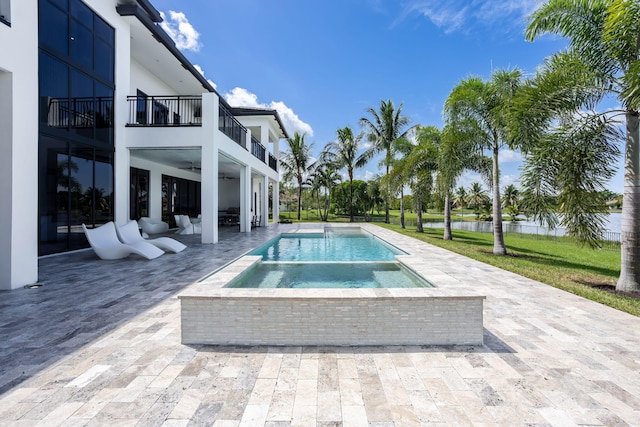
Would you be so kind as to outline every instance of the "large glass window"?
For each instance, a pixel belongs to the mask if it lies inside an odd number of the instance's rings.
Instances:
[[[41,136],[40,163],[40,190],[39,206],[40,224],[40,254],[46,254],[86,247],[88,246],[81,224],[85,224],[90,228],[113,220],[113,169],[112,152]]]
[[[143,217],[149,216],[148,209],[149,179],[150,171],[131,167],[130,170],[130,219],[134,219],[137,220]]]
[[[176,227],[174,216],[178,214],[193,217],[197,217],[201,212],[201,184],[200,182],[164,175],[162,177],[162,220],[169,223],[171,227]]]
[[[113,174],[113,158],[114,30],[80,0],[39,0],[39,37],[40,159],[39,176],[40,254],[47,254],[89,246],[80,225],[94,227],[113,220],[114,181]]]

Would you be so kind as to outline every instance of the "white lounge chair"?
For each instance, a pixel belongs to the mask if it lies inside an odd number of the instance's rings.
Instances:
[[[163,233],[168,231],[169,227],[168,223],[162,221],[161,219],[157,218],[145,217],[141,217],[138,224],[144,233],[150,234],[154,234]]]
[[[176,253],[183,250],[187,247],[177,240],[167,237],[160,237],[158,238],[145,240],[139,232],[138,223],[134,220],[121,227],[115,227],[119,238],[124,244],[132,245],[141,242],[147,242],[163,250],[163,251]]]
[[[197,234],[201,234],[202,230],[201,222],[196,224],[192,223],[188,215],[174,215],[176,223],[179,228],[176,232],[176,234],[186,235]]]
[[[93,229],[87,229],[84,223],[82,225],[85,235],[94,251],[99,258],[107,260],[122,259],[133,253],[137,254],[147,259],[153,259],[158,257],[164,253],[161,249],[149,243],[144,241],[133,244],[123,244],[118,238],[116,228],[114,222],[109,222],[101,226]]]

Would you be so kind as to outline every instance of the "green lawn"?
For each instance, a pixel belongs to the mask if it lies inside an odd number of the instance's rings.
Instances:
[[[559,288],[637,316],[640,315],[640,299],[614,294],[603,289],[614,290],[620,270],[620,252],[612,250],[594,250],[573,244],[506,235],[505,242],[508,252],[508,256],[496,256],[492,254],[493,242],[493,235],[489,233],[481,233],[453,230],[454,241],[442,241],[443,229],[425,229],[425,233],[418,233],[411,227],[403,230],[396,224],[378,224],[384,227],[486,263]]]

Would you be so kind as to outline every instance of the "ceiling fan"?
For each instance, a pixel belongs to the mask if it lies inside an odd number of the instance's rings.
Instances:
[[[219,179],[224,180],[231,180],[236,179],[235,177],[231,176],[227,176],[223,173],[219,175]]]
[[[182,167],[180,167],[180,169],[191,170],[192,172],[196,172],[201,170],[201,168],[200,166],[196,166],[195,162],[190,162],[190,166]]]

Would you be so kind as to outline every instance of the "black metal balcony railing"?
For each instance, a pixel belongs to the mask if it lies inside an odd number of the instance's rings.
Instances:
[[[219,105],[219,130],[221,131],[234,141],[247,150],[246,140],[247,130],[223,105]]]
[[[201,126],[202,122],[201,118],[202,100],[201,96],[128,96],[129,113],[128,126]]]
[[[277,171],[277,160],[270,152],[268,161],[269,167],[275,171]]]
[[[253,156],[259,159],[264,163],[265,161],[265,156],[266,150],[264,146],[254,137],[252,135],[251,140],[251,152]]]
[[[94,127],[101,128],[113,126],[113,98],[111,97],[60,98],[51,98],[43,97],[41,102],[46,102],[46,122],[48,126],[62,129],[67,128],[90,128]]]

